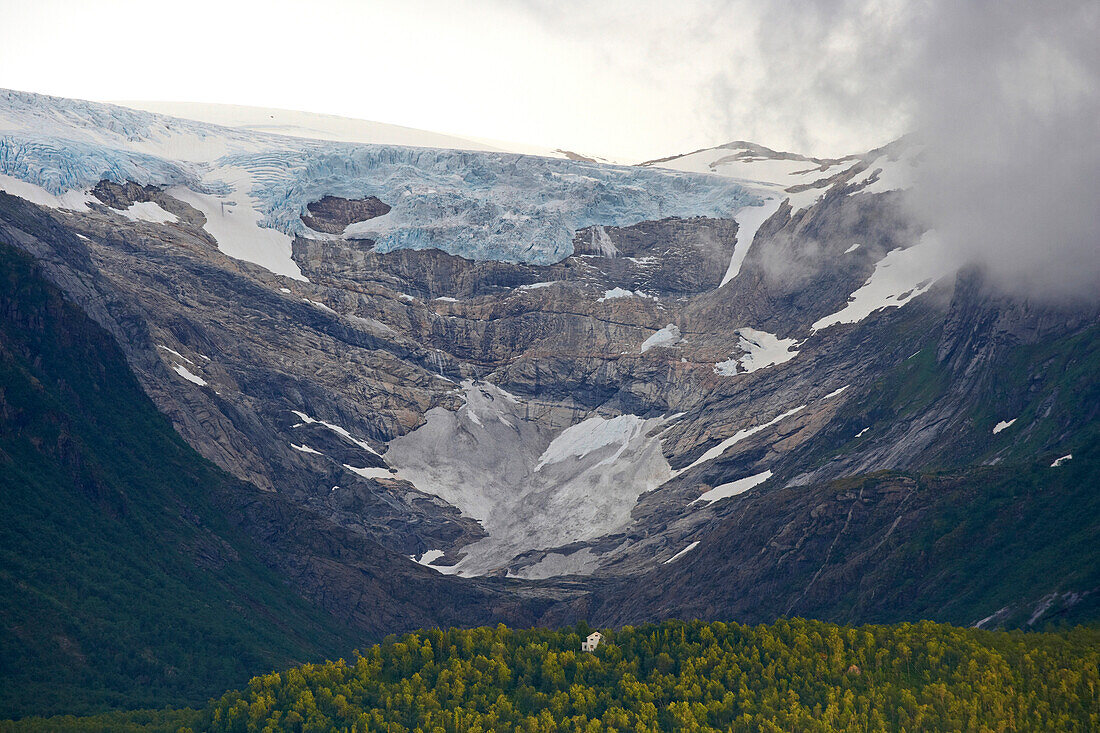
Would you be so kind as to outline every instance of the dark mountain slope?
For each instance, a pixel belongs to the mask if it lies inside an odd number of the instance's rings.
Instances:
[[[527,621],[531,612],[508,594],[437,575],[274,495],[241,483],[200,457],[182,440],[142,392],[113,339],[45,282],[29,257],[0,244],[0,491],[6,516],[0,527],[0,716],[198,702],[265,669],[334,655],[394,629],[483,622],[491,617]]]
[[[110,706],[197,702],[218,689],[266,667],[325,656],[350,647],[357,637],[346,624],[315,610],[260,561],[256,548],[224,515],[217,498],[245,488],[191,451],[142,393],[111,338],[39,278],[30,258],[0,245],[0,481],[5,518],[0,527],[0,603],[3,626],[0,630],[0,716],[52,710],[79,711]]]
[[[584,609],[575,604],[562,618],[579,612],[601,624],[618,625],[663,618],[735,619],[753,624],[795,614],[839,622],[886,623],[927,619],[965,625],[1024,627],[1095,622],[1100,612],[1100,466],[1095,451],[1099,436],[1094,429],[1067,444],[1074,458],[1054,467],[1055,453],[1036,461],[922,474],[883,472],[814,485],[755,491],[723,502],[721,521],[685,556],[646,575],[596,591]]]

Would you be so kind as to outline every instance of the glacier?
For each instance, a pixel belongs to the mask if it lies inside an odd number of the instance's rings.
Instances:
[[[4,132],[0,137],[0,173],[37,185],[51,194],[59,196],[71,191],[92,188],[102,179],[121,184],[129,180],[142,185],[184,185],[206,192],[226,192],[223,186],[210,188],[201,184],[196,173],[177,163],[147,154],[79,140]]]
[[[344,236],[374,240],[376,252],[434,248],[469,259],[551,264],[572,255],[574,232],[589,226],[621,226],[671,217],[730,218],[747,206],[763,206],[764,199],[734,180],[718,175],[645,167],[619,166],[522,154],[309,140],[186,120],[105,104],[0,90],[0,174],[37,185],[54,195],[90,189],[101,179],[188,189],[254,208],[257,225],[286,235],[323,239],[331,236],[309,230],[300,218],[309,203],[328,195],[351,199],[375,196],[393,207],[388,214],[349,226]],[[267,267],[286,258],[280,253],[263,256],[240,249],[226,253]]]

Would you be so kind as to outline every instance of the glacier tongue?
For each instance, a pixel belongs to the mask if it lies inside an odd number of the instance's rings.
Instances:
[[[392,207],[389,214],[348,226],[345,236],[375,240],[377,251],[436,248],[468,259],[551,264],[570,256],[575,231],[593,225],[623,226],[661,218],[700,216],[727,218],[759,199],[737,183],[717,177],[643,168],[631,168],[513,154],[328,143],[288,146],[274,151],[230,156],[221,163],[247,169],[252,175],[254,195],[265,217],[262,224],[292,235],[313,236],[299,219],[307,204],[327,194],[354,200],[374,195]]]

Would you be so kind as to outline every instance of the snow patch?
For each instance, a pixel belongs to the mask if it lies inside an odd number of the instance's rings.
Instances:
[[[323,303],[319,301],[314,300],[307,298],[302,298],[303,302],[308,303],[333,315],[340,315],[335,310]]]
[[[355,467],[348,464],[343,464],[344,468],[364,478],[371,479],[393,479],[400,478],[395,474],[385,467]]]
[[[856,251],[861,247],[861,243],[854,243],[842,253],[844,254],[849,254]]]
[[[353,436],[344,428],[340,426],[320,420],[315,419],[302,412],[295,410],[290,410],[305,424],[318,424],[330,430],[346,440],[375,455],[381,455],[365,441],[358,439]]]
[[[902,306],[928,290],[939,279],[950,272],[950,258],[944,255],[938,239],[929,232],[924,235],[919,243],[908,248],[893,250],[875,265],[875,270],[867,281],[850,296],[848,304],[840,311],[822,318],[813,324],[812,329],[818,331],[837,324],[858,322],[880,309]]]
[[[178,352],[166,346],[158,344],[156,347],[172,354],[178,358],[190,364],[194,365],[195,363],[191,360],[184,356]]]
[[[652,348],[659,347],[667,348],[673,346],[681,340],[681,333],[679,328],[674,324],[669,324],[657,331],[645,340],[640,347],[640,352],[644,353]]]
[[[323,455],[322,453],[304,444],[299,445],[292,443],[289,445],[294,449],[301,452],[309,454],[319,455]]]
[[[587,419],[564,430],[553,440],[540,457],[533,471],[538,472],[546,465],[560,462],[573,458],[581,458],[605,446],[614,445],[618,446],[618,450],[599,464],[612,463],[618,459],[636,436],[645,426],[647,421],[637,416],[628,414],[609,419],[596,416]]]
[[[739,373],[748,373],[790,361],[800,352],[792,349],[798,345],[796,339],[780,339],[773,334],[749,328],[742,328],[735,331],[739,336],[739,346],[745,353],[740,357],[715,364],[714,372],[723,376],[733,376]]]
[[[598,299],[597,302],[603,302],[612,299],[632,297],[635,294],[631,291],[620,287],[616,287],[605,291],[604,296]]]
[[[443,556],[445,553],[443,550],[434,549],[426,551],[418,557],[416,556],[411,556],[412,559],[419,564],[427,566],[431,566],[431,563]]]
[[[522,285],[517,287],[516,290],[532,290],[545,288],[554,285],[556,281],[545,281]]]
[[[1072,454],[1068,454],[1057,459],[1052,463],[1050,467],[1060,467],[1073,458]]]
[[[277,230],[259,226],[261,217],[255,206],[255,200],[241,190],[248,185],[246,172],[231,168],[222,170],[232,176],[236,185],[231,198],[196,192],[179,185],[168,190],[169,194],[199,210],[207,218],[203,228],[216,240],[219,250],[227,256],[257,264],[274,273],[302,281],[308,281],[292,258],[292,238]]]
[[[178,223],[179,219],[176,215],[169,212],[160,207],[156,202],[151,201],[134,203],[124,210],[114,210],[118,213],[127,218],[134,221],[141,221],[160,224],[167,223]]]
[[[719,457],[734,444],[805,409],[806,405],[802,405],[783,413],[766,423],[749,428],[742,429],[705,452],[689,466],[676,470],[673,475],[679,475],[701,465]]]
[[[1001,421],[996,424],[992,430],[992,434],[996,435],[997,434],[1009,427],[1015,423],[1017,418],[1012,419],[1007,421]]]
[[[699,541],[694,541],[670,558],[665,560],[663,564],[671,564],[693,550],[699,545]]]
[[[185,367],[181,365],[173,365],[173,369],[183,378],[199,386],[207,386],[208,383],[203,379],[189,370]]]
[[[763,205],[757,206],[747,206],[741,209],[734,217],[738,228],[736,233],[735,248],[726,272],[721,282],[720,287],[737,277],[760,226],[777,211],[783,200],[782,196],[773,196],[764,199]]]
[[[54,194],[42,187],[29,182],[8,175],[0,174],[0,189],[11,195],[19,197],[38,205],[56,209],[79,211],[90,211],[88,203],[95,199],[85,192],[77,190],[69,190],[59,194]]]
[[[706,502],[708,505],[720,500],[741,494],[766,481],[774,474],[769,470],[717,486],[704,493],[691,503]]]

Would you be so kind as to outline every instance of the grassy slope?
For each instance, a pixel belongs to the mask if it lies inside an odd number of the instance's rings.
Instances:
[[[111,338],[37,275],[33,261],[9,247],[0,244],[0,498],[4,514],[0,532],[0,717],[59,712],[77,713],[114,708],[198,703],[259,671],[347,651],[355,642],[350,631],[294,594],[260,560],[250,541],[224,519],[217,497],[249,490],[202,458],[186,445],[143,393]]]

